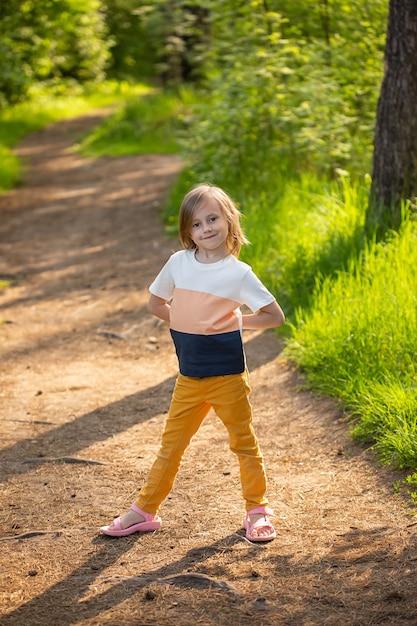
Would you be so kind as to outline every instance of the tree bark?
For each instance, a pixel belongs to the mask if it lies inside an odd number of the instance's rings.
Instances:
[[[390,0],[385,56],[384,76],[378,103],[375,133],[371,191],[366,219],[366,224],[369,230],[383,233],[390,229],[398,229],[401,219],[401,200],[414,200],[417,195],[417,0]]]

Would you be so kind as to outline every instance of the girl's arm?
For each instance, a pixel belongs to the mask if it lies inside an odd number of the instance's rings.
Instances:
[[[272,328],[280,326],[284,323],[285,319],[284,313],[276,301],[260,309],[255,313],[242,316],[242,325],[243,329],[261,329]]]
[[[170,307],[168,301],[151,294],[148,303],[148,309],[150,313],[168,323],[169,323],[170,319]]]

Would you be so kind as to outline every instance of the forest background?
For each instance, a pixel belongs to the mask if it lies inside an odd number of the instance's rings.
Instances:
[[[0,9],[0,188],[5,190],[19,183],[23,168],[13,153],[13,146],[27,133],[60,118],[73,116],[93,107],[112,107],[104,123],[83,139],[77,148],[85,155],[179,152],[185,164],[162,215],[167,232],[176,233],[176,213],[181,196],[194,183],[207,180],[225,188],[238,202],[251,245],[244,248],[241,258],[250,264],[275,295],[288,316],[284,330],[287,355],[305,374],[309,387],[338,399],[346,412],[353,436],[376,450],[382,462],[402,470],[412,499],[417,501],[417,394],[416,379],[417,309],[417,245],[412,202],[404,202],[400,227],[379,237],[365,229],[370,189],[375,121],[383,71],[388,9],[386,0],[321,0],[258,0],[252,2],[173,0],[11,0]],[[9,277],[0,277],[0,288],[12,283]]]

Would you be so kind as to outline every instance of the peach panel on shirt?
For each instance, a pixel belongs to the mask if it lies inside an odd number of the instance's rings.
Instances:
[[[234,331],[239,330],[239,322],[234,310],[239,307],[239,303],[234,301],[207,293],[175,288],[173,298],[171,305],[170,322],[170,326],[173,330],[193,334],[208,335]]]

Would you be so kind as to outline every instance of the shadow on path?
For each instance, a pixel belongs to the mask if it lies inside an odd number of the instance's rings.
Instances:
[[[213,543],[192,549],[179,559],[161,567],[130,577],[114,575],[104,576],[105,570],[116,563],[118,559],[143,540],[143,536],[134,536],[116,540],[98,536],[93,542],[101,547],[98,552],[60,582],[1,619],[0,625],[35,624],[55,623],[66,626],[99,616],[124,602],[153,583],[184,586],[192,593],[192,602],[188,602],[187,623],[191,623],[193,613],[199,613],[199,604],[204,605],[211,581],[206,579],[206,591],[200,596],[192,591],[202,586],[197,572],[210,570],[210,558],[222,554],[223,571],[238,558],[243,572],[249,567],[262,570],[263,559],[268,558],[274,579],[280,582],[281,592],[275,600],[263,603],[262,624],[290,626],[332,624],[362,626],[361,612],[366,605],[368,618],[373,615],[371,623],[398,626],[414,624],[417,619],[417,606],[414,592],[417,581],[415,568],[408,568],[406,563],[417,559],[416,539],[394,558],[389,552],[389,529],[382,527],[370,530],[351,530],[339,537],[325,558],[316,559],[312,552],[297,560],[295,553],[276,553],[271,544],[253,545],[245,540],[241,530]],[[235,616],[233,624],[251,624],[254,616],[244,608],[250,600],[252,608],[259,598],[246,591],[248,582],[243,579],[230,582],[211,578],[219,607],[230,603]],[[135,601],[135,614],[147,615],[145,593]],[[381,590],[380,581],[374,583],[374,570],[380,579],[381,569],[386,573],[386,588]],[[163,541],[164,530],[154,533],[153,539]],[[351,543],[358,545],[357,556],[352,556]],[[91,590],[97,590],[92,598],[83,600]],[[298,588],[298,580],[304,580],[303,589]],[[101,585],[108,585],[107,590],[101,592]],[[355,607],[351,603],[352,593],[355,598]],[[147,620],[130,623],[148,624]]]
[[[155,416],[167,412],[176,376],[173,376],[158,384],[94,410],[56,428],[51,429],[35,438],[31,437],[2,450],[1,463],[3,476],[1,480],[8,480],[14,475],[20,475],[30,471],[33,466],[24,460],[31,458],[56,457],[71,456],[99,441],[103,441]],[[260,333],[245,343],[245,348],[250,366],[252,371],[273,360],[278,357],[276,337],[272,342],[269,334]]]

